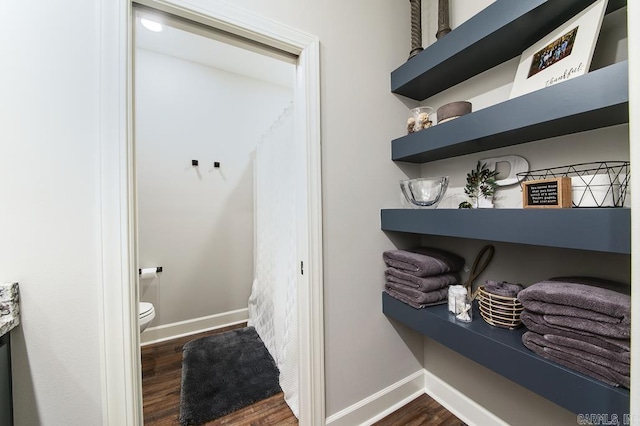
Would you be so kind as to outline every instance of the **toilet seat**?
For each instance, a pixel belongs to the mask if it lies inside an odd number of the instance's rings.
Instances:
[[[139,302],[139,321],[140,333],[146,330],[155,317],[155,310],[153,304],[148,302]]]
[[[155,314],[155,312],[153,304],[148,302],[140,302],[139,307],[139,318],[142,319],[150,316]]]

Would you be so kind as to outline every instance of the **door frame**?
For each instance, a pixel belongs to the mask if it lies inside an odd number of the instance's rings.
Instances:
[[[304,263],[304,274],[298,273],[299,384],[300,425],[319,425],[325,423],[325,403],[321,179],[319,40],[313,36],[214,0],[101,0],[100,5],[100,162],[101,244],[102,252],[100,324],[103,425],[134,426],[143,424],[142,410],[140,344],[138,322],[137,262],[133,126],[133,3],[143,5],[246,38],[297,55],[295,89],[295,129],[297,140],[302,140],[307,173],[301,189],[306,193],[304,224],[306,241],[300,251],[300,261]]]

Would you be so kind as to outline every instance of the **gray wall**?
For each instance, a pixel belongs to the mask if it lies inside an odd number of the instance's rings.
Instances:
[[[331,415],[420,370],[423,362],[422,338],[401,326],[391,323],[381,312],[381,297],[384,265],[381,258],[383,250],[394,248],[394,243],[380,230],[379,209],[398,203],[398,180],[406,174],[390,160],[390,141],[404,132],[407,110],[403,102],[390,93],[390,71],[406,60],[410,49],[408,20],[409,2],[370,0],[341,1],[239,0],[234,5],[318,36],[321,44],[321,97],[324,271],[325,299],[326,401],[327,415]]]
[[[4,206],[0,215],[3,241],[0,258],[0,279],[18,281],[22,284],[23,322],[13,342],[17,425],[100,425],[103,420],[101,363],[104,355],[100,346],[102,289],[100,145],[101,34],[114,37],[113,30],[98,26],[103,1],[95,0],[61,0],[54,2],[2,2],[0,17],[0,45],[10,66],[1,69],[2,80],[11,83],[2,99],[2,168],[0,189]],[[378,0],[337,1],[240,0],[236,6],[318,36],[321,41],[321,91],[325,278],[327,410],[328,416],[423,368],[423,339],[405,328],[392,325],[382,314],[380,295],[383,287],[381,251],[395,246],[380,230],[379,209],[397,203],[397,181],[406,174],[390,161],[390,140],[403,132],[407,107],[389,91],[389,72],[407,59],[409,49],[408,4]]]

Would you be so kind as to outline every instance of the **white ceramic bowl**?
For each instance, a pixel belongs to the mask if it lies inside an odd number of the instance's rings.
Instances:
[[[444,176],[440,177],[428,177],[404,180],[400,181],[401,190],[408,202],[415,208],[436,208],[442,199],[447,189],[449,181],[449,176]]]

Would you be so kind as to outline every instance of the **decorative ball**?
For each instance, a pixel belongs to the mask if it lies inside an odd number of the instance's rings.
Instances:
[[[407,131],[408,133],[412,133],[415,132],[415,128],[416,120],[412,117],[410,117],[407,121]]]

